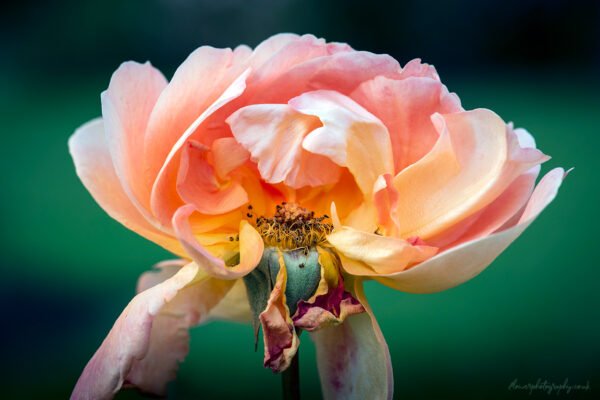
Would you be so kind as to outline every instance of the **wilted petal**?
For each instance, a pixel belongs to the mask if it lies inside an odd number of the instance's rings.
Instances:
[[[128,228],[174,253],[181,256],[186,255],[178,241],[174,238],[151,225],[134,205],[129,197],[125,192],[116,174],[105,136],[103,123],[102,119],[95,119],[78,128],[69,140],[69,149],[74,162],[77,174],[86,188],[99,205],[112,217]]]
[[[174,378],[177,363],[183,360],[188,350],[188,339],[187,328],[198,323],[201,319],[225,294],[233,283],[217,280],[202,274],[196,264],[191,263],[179,270],[176,274],[164,281],[138,294],[127,306],[100,347],[86,366],[73,391],[71,399],[109,399],[125,385],[133,385],[143,391],[159,395],[166,395],[166,383]]]
[[[367,312],[349,316],[341,325],[327,327],[311,332],[311,338],[315,343],[317,354],[317,359],[323,395],[326,400],[377,399],[393,399],[393,378],[392,367],[388,347],[365,297],[361,280],[357,279],[351,286],[356,297],[365,308]]]
[[[459,245],[441,253],[434,257],[410,269],[384,277],[374,277],[380,282],[395,289],[415,293],[428,293],[446,290],[462,283],[476,276],[483,270],[513,241],[517,238],[555,197],[565,174],[563,168],[556,168],[544,176],[534,191],[518,224],[509,229]]]
[[[264,366],[270,368],[273,372],[278,373],[283,371],[289,367],[292,359],[295,355],[299,345],[299,341],[287,306],[285,293],[287,278],[286,266],[280,251],[279,258],[279,264],[280,268],[276,280],[275,284],[269,298],[266,308],[259,316],[261,325],[263,330],[265,359],[264,360]]]
[[[375,181],[379,175],[393,172],[393,160],[389,135],[385,126],[375,117],[351,99],[337,92],[320,90],[305,93],[289,101],[291,107],[303,114],[315,116],[319,118],[323,126],[315,129],[307,135],[302,144],[303,148],[313,153],[320,154],[329,158],[340,166],[347,167],[354,176],[359,187],[365,193],[371,193]]]
[[[397,213],[401,237],[419,236],[425,240],[436,235],[489,204],[501,194],[517,176],[549,158],[536,149],[519,147],[518,142],[508,134],[504,122],[495,114],[489,110],[479,109],[472,111],[443,115],[433,114],[432,121],[440,133],[440,138],[432,150],[419,161],[400,172],[394,179],[394,185],[401,195],[398,202]]]
[[[255,268],[261,259],[264,248],[264,244],[261,236],[246,220],[242,220],[239,225],[239,248],[240,260],[238,265],[234,266],[227,266],[223,260],[213,255],[199,243],[192,230],[190,224],[189,217],[195,210],[194,205],[185,205],[178,209],[173,218],[173,225],[178,238],[189,256],[211,276],[222,279],[235,279],[245,275]]]

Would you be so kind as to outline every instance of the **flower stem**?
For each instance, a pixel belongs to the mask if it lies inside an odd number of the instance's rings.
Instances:
[[[299,370],[299,350],[292,359],[290,366],[286,370],[282,372],[282,382],[283,400],[300,400]]]

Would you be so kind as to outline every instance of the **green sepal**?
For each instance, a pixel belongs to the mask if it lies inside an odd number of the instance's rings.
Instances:
[[[315,293],[321,278],[321,267],[318,261],[319,255],[317,248],[289,250],[283,250],[273,247],[266,247],[259,263],[255,269],[243,278],[246,288],[251,311],[255,338],[255,348],[257,345],[260,326],[260,314],[266,309],[269,297],[274,286],[280,268],[279,261],[279,250],[282,253],[287,272],[287,278],[285,294],[286,303],[292,316],[296,311],[298,301],[307,300]]]

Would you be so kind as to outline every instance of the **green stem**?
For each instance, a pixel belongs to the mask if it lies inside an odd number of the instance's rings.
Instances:
[[[293,358],[290,365],[286,370],[281,373],[282,377],[282,382],[283,400],[300,400],[299,370],[299,356],[297,352]]]

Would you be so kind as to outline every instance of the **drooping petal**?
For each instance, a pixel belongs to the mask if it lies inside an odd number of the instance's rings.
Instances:
[[[286,297],[285,293],[287,278],[286,266],[281,252],[279,252],[279,264],[280,268],[276,278],[276,281],[267,303],[266,309],[261,313],[259,317],[263,331],[264,343],[264,366],[269,368],[275,373],[281,372],[288,368],[299,346],[299,340],[294,327],[286,301]]]
[[[240,183],[233,181],[221,183],[215,175],[215,170],[208,160],[210,149],[200,143],[191,140],[184,146],[179,169],[177,183],[177,191],[183,201],[194,205],[197,211],[206,214],[214,215],[227,213],[240,207],[248,202],[248,196]]]
[[[313,153],[320,154],[327,157],[340,166],[347,167],[354,176],[359,187],[365,193],[371,193],[375,181],[379,175],[393,172],[393,160],[389,135],[386,129],[378,119],[348,97],[344,96],[337,92],[320,90],[305,93],[289,101],[289,105],[300,113],[315,116],[319,118],[323,126],[315,129],[307,135],[302,144],[303,148]]]
[[[393,399],[393,377],[391,361],[387,345],[375,318],[369,306],[362,287],[362,280],[357,279],[351,284],[352,290],[359,301],[365,308],[366,312],[349,316],[341,325],[327,327],[311,332],[311,338],[315,343],[317,354],[317,360],[323,395],[326,400]]]
[[[446,290],[467,281],[480,273],[513,241],[519,236],[555,197],[565,175],[563,168],[556,168],[544,176],[535,189],[518,224],[506,230],[459,245],[441,253],[434,257],[410,269],[384,277],[376,277],[375,279],[384,284],[398,290],[415,293],[430,293]]]
[[[245,287],[242,280],[236,280],[231,288],[223,298],[210,310],[208,314],[202,317],[202,321],[206,322],[213,319],[232,321],[244,323],[251,323],[251,315]],[[136,293],[140,293],[168,279],[174,275],[184,266],[189,263],[187,260],[167,260],[159,263],[154,266],[152,271],[142,274],[138,280]]]
[[[433,147],[439,136],[430,118],[433,113],[450,113],[457,112],[462,110],[458,97],[450,94],[444,85],[437,79],[410,75],[405,79],[391,79],[380,76],[363,83],[351,94],[352,98],[368,110],[376,115],[388,129],[392,145],[395,170],[395,174],[422,158]],[[412,71],[414,65],[409,63],[401,75],[420,72]]]
[[[130,198],[125,192],[116,174],[104,132],[104,127],[102,119],[95,119],[78,128],[69,140],[69,149],[75,165],[77,175],[97,203],[112,217],[131,230],[152,241],[180,256],[185,256],[185,252],[175,238],[163,232],[150,224],[133,204]]]
[[[189,256],[195,261],[211,276],[222,279],[234,279],[242,277],[254,269],[261,259],[264,248],[264,244],[260,235],[246,220],[242,220],[239,225],[239,248],[240,260],[238,265],[230,267],[226,265],[222,259],[214,256],[205,248],[199,243],[192,230],[190,224],[189,217],[195,210],[194,205],[186,205],[179,208],[176,212],[173,218],[173,225],[178,238]]]
[[[148,62],[144,64],[133,62],[125,62],[113,73],[108,89],[101,94],[103,116],[107,141],[112,157],[116,173],[124,190],[132,200],[133,204],[151,221],[150,200],[151,184],[144,179],[143,163],[144,159],[143,149],[146,136],[146,131],[150,115],[158,98],[168,83],[163,75]]]
[[[144,391],[159,395],[166,395],[166,383],[173,378],[177,365],[187,354],[188,333],[182,334],[188,327],[197,323],[226,293],[231,283],[214,279],[202,274],[196,264],[190,263],[166,280],[138,294],[127,306],[100,347],[88,363],[77,383],[72,394],[71,399],[109,399],[125,385],[133,385]]]
[[[489,110],[479,109],[471,111],[444,115],[434,114],[431,119],[440,133],[440,138],[432,150],[419,161],[400,172],[394,179],[394,184],[400,195],[396,212],[400,229],[399,237],[419,236],[426,241],[489,204],[501,194],[517,176],[549,158],[536,149],[529,148],[521,149],[517,141],[508,135],[504,122],[495,114]]]
[[[251,323],[252,317],[245,286],[242,280],[238,279],[223,299],[212,309],[208,315],[208,319],[213,319],[231,321],[243,323]]]
[[[401,271],[412,265],[431,258],[437,251],[436,247],[424,245],[414,245],[403,239],[364,232],[344,226],[339,229],[335,229],[327,238],[330,244],[342,255],[349,259],[365,263],[373,269],[373,273],[368,273],[363,269],[355,269],[350,265],[342,263],[346,272],[355,275],[371,275],[386,274]]]
[[[181,153],[181,149],[185,143],[205,119],[220,108],[243,93],[245,89],[245,80],[251,70],[247,70],[242,73],[228,86],[224,90],[216,100],[207,106],[191,124],[184,130],[179,131],[177,140],[166,157],[164,163],[159,171],[152,189],[151,202],[152,211],[163,226],[169,227],[174,213],[183,203],[175,189],[178,170],[178,163]],[[194,74],[200,74],[197,70]]]
[[[142,359],[134,359],[130,370],[126,377],[125,385],[137,387],[144,392],[165,396],[167,382],[175,379],[175,372],[178,368],[178,364],[184,361],[185,357],[189,351],[189,336],[188,329],[205,322],[210,318],[209,312],[225,298],[235,282],[216,279],[208,276],[201,278],[196,278],[193,283],[179,291],[173,299],[165,304],[152,321],[149,348]]]

